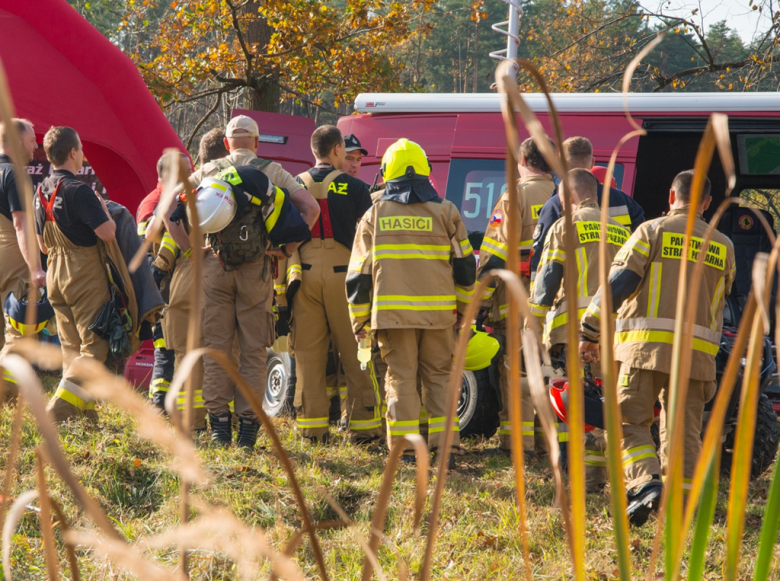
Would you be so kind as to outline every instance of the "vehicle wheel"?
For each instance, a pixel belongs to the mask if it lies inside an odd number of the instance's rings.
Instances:
[[[263,409],[268,416],[274,417],[292,413],[296,381],[295,374],[295,364],[293,358],[287,353],[278,353],[268,350],[267,369],[267,381],[263,405]]]
[[[774,461],[780,441],[780,423],[771,403],[766,396],[761,395],[758,401],[751,470],[751,479],[757,478],[770,468]],[[732,461],[735,433],[733,430],[726,438],[723,445],[721,464],[721,474],[730,476]]]
[[[461,395],[458,405],[458,412],[460,420],[460,437],[470,437],[483,436],[488,439],[493,436],[499,427],[498,402],[493,388],[490,383],[488,368],[477,372],[463,371],[463,377]]]

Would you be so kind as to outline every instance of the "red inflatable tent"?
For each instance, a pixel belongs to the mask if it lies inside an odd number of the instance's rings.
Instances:
[[[7,74],[17,115],[32,120],[40,137],[52,125],[67,125],[77,130],[81,136],[86,157],[112,199],[126,206],[133,212],[142,198],[157,185],[156,162],[165,147],[185,149],[149,91],[132,61],[90,24],[64,0],[0,0],[0,55]]]

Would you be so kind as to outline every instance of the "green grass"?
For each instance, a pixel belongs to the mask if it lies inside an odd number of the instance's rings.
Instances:
[[[168,456],[135,435],[133,418],[109,404],[98,406],[101,417],[99,429],[76,423],[60,429],[63,446],[77,476],[110,517],[121,534],[133,544],[179,524],[178,479],[167,467]],[[466,455],[459,458],[459,468],[449,477],[442,508],[432,579],[520,579],[524,571],[512,472],[509,459],[484,456],[481,452],[496,442],[466,441]],[[332,580],[359,579],[363,556],[356,534],[366,538],[384,468],[384,457],[351,445],[338,434],[328,448],[301,444],[289,419],[276,419],[275,423],[283,442],[294,461],[308,505],[316,521],[339,518],[320,492],[324,487],[357,524],[357,529],[326,530],[318,534]],[[199,442],[203,462],[214,477],[209,487],[194,488],[193,495],[208,503],[227,508],[248,525],[264,529],[270,542],[280,550],[302,524],[286,476],[271,451],[268,437],[261,433],[257,451],[252,456],[236,449],[223,450],[210,447],[203,437]],[[531,565],[534,579],[568,579],[572,577],[568,549],[559,512],[555,507],[552,475],[545,458],[530,464],[526,482]],[[399,556],[413,574],[420,568],[427,531],[424,520],[422,535],[416,537],[412,528],[415,476],[413,469],[401,468],[388,509],[386,544],[379,551],[379,561],[389,579],[397,579]],[[608,495],[588,495],[587,578],[605,580],[617,578]],[[28,511],[16,532],[12,557],[15,579],[46,579],[37,515]],[[750,578],[769,484],[769,474],[751,484],[740,577]],[[35,486],[33,449],[41,440],[28,413],[25,419],[14,496]],[[238,579],[237,569],[223,556],[208,550],[196,550],[191,557],[192,579]],[[708,579],[718,579],[725,549],[726,485],[723,481],[712,531],[706,572]],[[117,566],[82,549],[78,554],[83,579],[133,579]],[[47,469],[49,488],[75,528],[94,529],[52,470]],[[632,531],[631,548],[635,573],[646,573],[655,529],[650,525]],[[10,439],[12,409],[7,407],[0,409],[0,465],[5,471],[7,444]],[[306,539],[294,557],[308,578],[316,578],[318,572]],[[175,565],[178,555],[173,549],[146,554],[164,565]],[[769,578],[780,578],[777,563]],[[263,564],[264,577],[270,568]],[[64,551],[58,547],[64,565]]]

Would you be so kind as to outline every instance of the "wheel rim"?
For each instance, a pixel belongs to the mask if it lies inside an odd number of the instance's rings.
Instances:
[[[268,372],[268,376],[265,396],[265,400],[268,405],[272,407],[278,406],[281,402],[287,387],[287,374],[281,361],[274,361]]]
[[[460,422],[461,428],[465,427],[471,419],[475,403],[472,401],[476,394],[472,393],[471,384],[465,374],[462,379],[462,384],[460,396],[457,407],[457,411]]]

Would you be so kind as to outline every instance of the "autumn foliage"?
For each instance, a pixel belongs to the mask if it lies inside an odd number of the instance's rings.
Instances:
[[[396,55],[395,48],[415,34],[418,18],[430,9],[433,0],[390,1],[382,0],[347,0],[337,3],[324,3],[314,0],[267,0],[210,0],[162,2],[158,0],[129,1],[122,25],[125,31],[141,31],[153,21],[156,34],[125,34],[131,45],[123,47],[138,65],[148,84],[163,105],[173,102],[243,92],[246,106],[272,111],[277,109],[280,97],[294,95],[317,106],[326,98],[336,105],[351,101],[359,92],[404,90],[399,81],[404,64]]]

